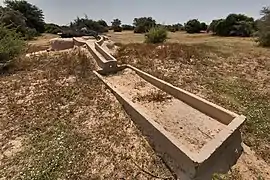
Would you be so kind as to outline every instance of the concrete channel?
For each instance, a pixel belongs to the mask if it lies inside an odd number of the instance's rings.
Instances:
[[[122,105],[128,114],[146,137],[156,152],[163,158],[166,163],[177,176],[181,180],[199,179],[204,180],[211,179],[212,173],[221,173],[228,172],[231,166],[235,164],[242,151],[242,141],[239,129],[247,117],[236,114],[210,102],[195,95],[172,85],[134,67],[129,65],[117,66],[117,60],[102,48],[103,39],[93,44],[85,43],[97,62],[101,69],[94,72],[99,79],[108,87]]]

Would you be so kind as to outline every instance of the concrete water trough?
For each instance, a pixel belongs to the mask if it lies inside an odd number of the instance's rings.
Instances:
[[[236,114],[210,102],[197,96],[150,75],[136,68],[129,65],[116,68],[118,72],[108,75],[106,71],[93,71],[114,94],[135,123],[147,138],[155,150],[164,160],[176,175],[180,179],[211,179],[212,173],[225,172],[236,162],[242,151],[241,141],[241,135],[239,129],[246,119],[244,116]]]

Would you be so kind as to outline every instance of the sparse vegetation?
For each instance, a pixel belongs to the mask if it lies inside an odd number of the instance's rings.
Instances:
[[[6,67],[11,63],[13,59],[19,55],[21,53],[23,49],[25,44],[23,40],[20,36],[15,30],[11,30],[0,24],[0,74],[2,69],[2,68]]]
[[[154,43],[154,44],[158,43],[162,43],[166,41],[168,35],[167,32],[166,28],[162,26],[159,26],[151,28],[147,34],[145,36],[145,42],[148,43]]]

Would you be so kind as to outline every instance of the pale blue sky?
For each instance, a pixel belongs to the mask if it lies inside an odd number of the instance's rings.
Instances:
[[[96,20],[103,19],[110,24],[111,20],[114,18],[119,18],[123,24],[132,24],[134,17],[150,16],[157,20],[158,23],[170,24],[173,23],[185,23],[187,20],[195,18],[208,23],[213,19],[225,17],[230,13],[243,13],[256,18],[261,17],[259,12],[263,6],[270,6],[270,0],[28,0],[42,9],[45,15],[45,21],[56,23],[62,25],[67,24],[78,16],[81,17],[87,14],[89,18]],[[0,0],[1,5],[4,0]]]

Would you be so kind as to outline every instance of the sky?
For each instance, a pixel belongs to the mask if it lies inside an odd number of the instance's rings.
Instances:
[[[182,24],[191,19],[198,19],[207,23],[209,23],[214,19],[223,18],[232,13],[242,13],[255,18],[260,18],[260,10],[265,6],[270,6],[270,0],[28,0],[28,2],[34,4],[44,11],[45,19],[46,23],[55,23],[61,25],[67,25],[78,16],[78,17],[82,17],[86,14],[91,19],[95,20],[104,19],[109,25],[113,18],[119,18],[122,22],[122,24],[132,24],[134,17],[153,17],[158,23],[165,24],[182,23]],[[0,0],[0,5],[3,5],[3,0]]]

